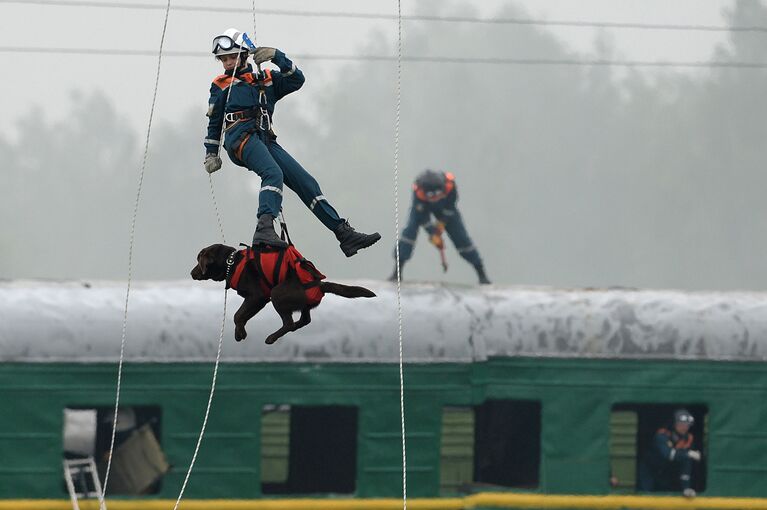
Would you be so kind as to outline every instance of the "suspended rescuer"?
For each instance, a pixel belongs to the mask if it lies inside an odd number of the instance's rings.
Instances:
[[[296,192],[303,202],[325,226],[335,234],[345,255],[349,257],[379,241],[380,233],[367,234],[355,231],[338,213],[323,194],[316,180],[284,149],[278,144],[272,126],[272,119],[277,101],[300,88],[305,80],[304,75],[282,51],[268,47],[255,47],[245,34],[231,28],[213,39],[212,52],[223,65],[224,73],[212,81],[208,109],[208,132],[204,143],[206,151],[204,167],[210,174],[221,168],[222,162],[219,153],[221,131],[224,126],[223,146],[232,162],[256,173],[261,179],[257,224],[252,244],[282,248],[288,245],[276,235],[273,222],[281,210],[284,185]],[[266,69],[255,73],[248,59],[251,54],[257,66],[269,60],[279,68],[279,72]]]
[[[423,226],[429,236],[430,242],[442,252],[444,245],[442,233],[446,232],[461,256],[475,268],[480,284],[489,284],[480,255],[469,236],[457,207],[457,188],[453,174],[428,169],[418,175],[413,186],[413,197],[407,224],[401,234],[399,243],[400,259],[400,270],[411,257],[415,244],[419,228]],[[396,266],[389,280],[396,280],[397,270]],[[443,258],[443,268],[447,268]]]

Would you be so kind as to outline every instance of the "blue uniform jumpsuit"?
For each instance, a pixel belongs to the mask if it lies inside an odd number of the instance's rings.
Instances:
[[[693,435],[689,432],[682,435],[673,430],[663,428],[658,430],[653,438],[652,447],[639,465],[638,480],[638,491],[670,491],[676,489],[674,479],[678,475],[681,491],[691,487],[692,461],[688,455],[693,442]]]
[[[400,263],[404,264],[412,255],[419,229],[422,225],[430,235],[435,232],[435,227],[430,221],[432,215],[445,225],[445,230],[462,258],[463,258],[478,270],[483,267],[480,255],[468,234],[456,205],[458,197],[453,175],[446,174],[446,195],[437,201],[428,201],[420,190],[417,183],[413,185],[414,192],[407,225],[402,232],[399,243],[400,257]]]
[[[208,134],[204,142],[207,153],[217,154],[222,124],[227,123],[223,145],[233,163],[247,168],[261,177],[262,183],[259,193],[259,204],[257,215],[268,214],[276,218],[281,209],[283,188],[283,183],[297,193],[303,202],[328,229],[334,230],[344,221],[326,199],[317,182],[295,159],[276,142],[276,137],[271,130],[271,120],[277,101],[300,88],[305,80],[303,73],[278,49],[271,61],[279,67],[279,73],[264,69],[260,86],[250,64],[237,70],[230,94],[228,89],[233,77],[225,74],[218,76],[213,82],[210,89]],[[237,118],[227,121],[224,114],[232,114]],[[261,119],[261,107],[269,117]],[[248,115],[241,114],[250,111]]]

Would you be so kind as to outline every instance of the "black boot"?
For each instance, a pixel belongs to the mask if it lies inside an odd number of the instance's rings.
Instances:
[[[273,223],[274,217],[268,214],[262,214],[258,219],[258,223],[253,238],[253,246],[270,246],[276,248],[287,248],[288,244],[279,237],[275,232]]]
[[[477,273],[479,279],[479,283],[484,285],[487,284],[492,284],[485,273],[484,266],[480,265],[479,266],[475,266],[475,269]]]
[[[381,238],[380,233],[366,234],[357,232],[352,228],[346,220],[334,230],[337,239],[339,240],[341,249],[347,257],[353,256],[361,249],[371,246]]]

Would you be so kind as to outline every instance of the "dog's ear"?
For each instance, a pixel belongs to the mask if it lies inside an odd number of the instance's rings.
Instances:
[[[209,265],[209,256],[207,252],[209,250],[205,249],[199,253],[197,258],[198,262],[202,275],[206,274],[208,263]]]

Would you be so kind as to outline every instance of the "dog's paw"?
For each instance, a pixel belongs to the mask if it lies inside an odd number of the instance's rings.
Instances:
[[[270,345],[274,343],[280,338],[273,335],[270,335],[270,336],[266,338],[265,343],[268,345]]]
[[[236,326],[235,331],[235,339],[238,343],[239,342],[246,338],[247,334],[245,328],[241,326]]]

